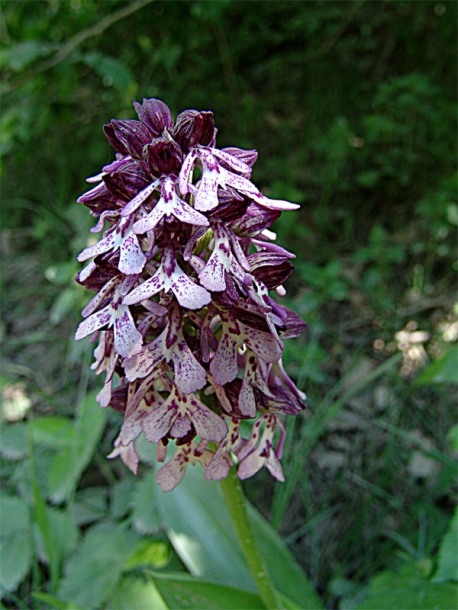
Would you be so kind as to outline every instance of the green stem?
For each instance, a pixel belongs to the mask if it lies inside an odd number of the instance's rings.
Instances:
[[[232,467],[227,478],[221,481],[222,490],[230,516],[232,521],[240,544],[242,548],[250,570],[258,589],[259,594],[265,605],[270,610],[278,610],[280,606],[272,583],[263,558],[258,547],[251,524],[248,517],[242,488],[239,480],[236,475],[234,467]]]

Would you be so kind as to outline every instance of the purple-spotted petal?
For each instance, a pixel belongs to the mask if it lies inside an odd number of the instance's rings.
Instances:
[[[131,314],[128,307],[121,305],[119,305],[115,315],[114,324],[114,345],[116,352],[124,358],[128,358],[140,351],[143,341],[143,337],[137,330]]]

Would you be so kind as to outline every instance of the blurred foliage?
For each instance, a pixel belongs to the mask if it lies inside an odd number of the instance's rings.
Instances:
[[[2,105],[0,117],[2,292],[3,317],[0,330],[4,343],[0,388],[3,400],[2,446],[1,581],[4,607],[97,607],[142,608],[193,593],[180,553],[165,535],[164,518],[156,511],[149,470],[135,480],[116,462],[105,461],[120,424],[118,414],[97,410],[92,393],[98,382],[88,373],[92,346],[71,341],[86,295],[73,281],[76,254],[86,245],[92,218],[74,199],[85,190],[84,179],[113,157],[100,126],[113,118],[134,118],[132,100],[159,96],[177,113],[186,108],[212,109],[219,131],[218,144],[258,149],[260,158],[252,178],[268,195],[302,203],[301,211],[283,214],[275,226],[280,242],[297,254],[296,271],[289,281],[286,302],[309,322],[308,335],[286,345],[285,361],[291,374],[307,392],[310,411],[289,426],[284,462],[288,482],[279,486],[263,472],[245,484],[246,495],[274,522],[328,608],[377,608],[380,598],[393,607],[430,607],[448,608],[456,577],[453,544],[457,432],[455,407],[458,326],[454,292],[458,219],[456,161],[457,3],[425,0],[314,2],[208,0],[127,2],[123,0],[3,0],[0,7],[0,58]],[[217,591],[203,586],[201,604],[222,603]],[[166,574],[181,572],[178,582]]]

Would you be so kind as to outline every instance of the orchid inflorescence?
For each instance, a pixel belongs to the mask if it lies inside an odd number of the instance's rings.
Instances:
[[[174,125],[169,108],[160,100],[144,99],[142,104],[133,103],[140,120],[113,120],[103,128],[117,158],[88,181],[97,185],[78,199],[98,220],[92,232],[99,233],[106,227],[102,238],[79,253],[78,261],[92,260],[75,278],[84,286],[97,292],[82,313],[84,319],[76,333],[76,340],[90,335],[99,340],[92,368],[99,374],[106,370],[105,383],[97,398],[100,404],[124,413],[124,421],[110,457],[119,456],[133,472],[137,472],[139,461],[133,442],[143,432],[149,442],[156,443],[158,462],[165,462],[168,441],[176,441],[175,455],[157,471],[156,480],[165,492],[178,485],[188,464],[202,463],[206,480],[226,478],[235,456],[240,480],[251,476],[264,466],[279,480],[284,479],[280,463],[285,432],[280,416],[298,414],[304,407],[305,395],[297,389],[282,367],[283,339],[299,336],[307,326],[293,311],[270,298],[269,290],[284,294],[283,283],[294,269],[290,262],[295,255],[273,243],[276,235],[268,229],[284,210],[294,210],[298,205],[265,197],[250,180],[252,166],[257,158],[257,151],[232,148],[217,149],[213,113],[187,110],[179,114]],[[242,436],[241,421],[255,419],[247,439]],[[119,384],[113,384],[115,372],[120,378]]]

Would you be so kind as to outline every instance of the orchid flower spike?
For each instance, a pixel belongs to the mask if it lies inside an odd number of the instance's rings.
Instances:
[[[175,453],[157,472],[156,481],[164,491],[171,491],[181,480],[188,464],[201,463],[207,480],[225,478],[234,462],[238,465],[238,477],[245,480],[264,466],[281,482],[283,474],[280,462],[285,434],[282,417],[297,414],[305,407],[305,397],[282,368],[283,339],[299,336],[307,326],[292,310],[274,301],[269,292],[285,293],[283,285],[291,273],[293,254],[273,243],[276,236],[268,229],[283,211],[299,208],[297,204],[269,199],[251,181],[252,167],[257,158],[257,151],[217,147],[213,114],[208,111],[184,110],[174,122],[168,106],[158,99],[147,99],[134,104],[139,120],[113,120],[103,129],[116,154],[115,160],[88,181],[93,187],[79,198],[97,221],[92,232],[104,232],[97,243],[92,243],[79,254],[78,261],[89,261],[75,279],[96,294],[85,308],[75,339],[92,335],[97,342],[92,368],[99,374],[106,371],[106,380],[97,400],[103,408],[108,406],[124,414],[124,421],[110,458],[119,457],[136,474],[139,463],[134,440],[143,433],[149,441],[156,444],[158,462],[165,462],[167,445],[175,443]],[[252,432],[242,436],[241,423],[245,418]]]

